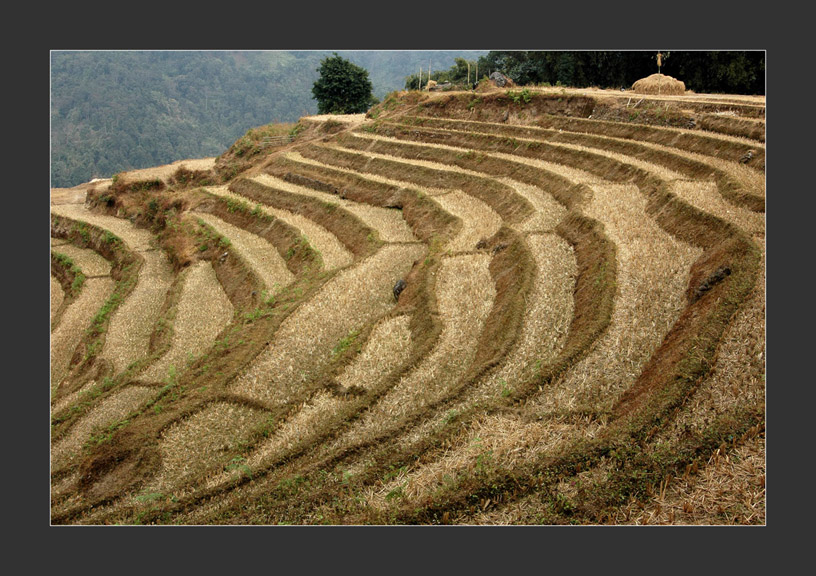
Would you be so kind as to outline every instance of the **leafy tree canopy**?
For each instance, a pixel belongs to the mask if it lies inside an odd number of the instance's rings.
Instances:
[[[336,52],[333,55],[322,60],[319,70],[320,76],[312,88],[313,97],[318,102],[318,112],[322,114],[341,114],[364,113],[374,102],[372,84],[365,69],[341,57]]]
[[[658,72],[656,57],[657,50],[643,51],[492,51],[478,59],[480,76],[498,70],[520,85],[543,84],[582,87],[596,86],[602,88],[630,87],[637,80]],[[688,89],[703,93],[765,94],[765,54],[762,50],[744,51],[662,51],[662,65],[660,72],[683,81]]]

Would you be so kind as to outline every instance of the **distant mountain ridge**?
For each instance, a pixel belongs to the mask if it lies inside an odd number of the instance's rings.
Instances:
[[[51,187],[70,187],[97,177],[109,177],[118,172],[165,164],[181,159],[218,156],[250,128],[276,122],[295,122],[302,116],[316,113],[317,106],[311,92],[321,60],[336,51],[54,51],[51,55]],[[381,99],[391,91],[403,89],[406,77],[419,71],[450,69],[456,56],[474,60],[488,51],[412,51],[394,50],[350,51],[336,50],[339,55],[368,70],[375,96]]]

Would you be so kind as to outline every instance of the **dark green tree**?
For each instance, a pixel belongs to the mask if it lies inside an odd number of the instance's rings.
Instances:
[[[368,71],[341,57],[335,52],[332,56],[321,60],[321,65],[318,69],[320,76],[312,88],[313,98],[318,102],[318,112],[322,114],[348,114],[365,112],[374,101],[372,84],[368,75]]]

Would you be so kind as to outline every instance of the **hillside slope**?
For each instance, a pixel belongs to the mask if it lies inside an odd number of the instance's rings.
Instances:
[[[60,524],[765,524],[765,98],[702,94],[662,97],[594,90],[481,87],[475,92],[394,93],[365,115],[304,117],[281,138],[273,125],[249,132],[223,154],[52,191],[52,351],[64,322],[85,323],[52,382],[51,520]],[[156,261],[166,262],[168,273],[149,306],[149,330],[140,327],[140,352],[121,363],[110,351],[122,349],[121,313],[146,294]],[[92,272],[89,252],[109,263]],[[106,291],[95,291],[85,279],[105,280]]]

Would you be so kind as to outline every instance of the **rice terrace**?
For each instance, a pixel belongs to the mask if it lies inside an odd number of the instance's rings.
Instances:
[[[51,192],[51,524],[276,525],[526,525],[765,524],[765,96],[482,85],[474,91],[395,91],[365,114],[304,116],[296,123],[253,128],[217,158],[187,160]]]

